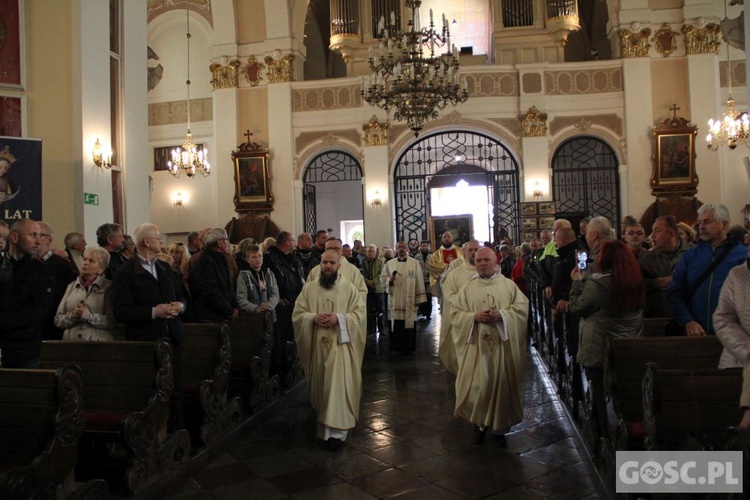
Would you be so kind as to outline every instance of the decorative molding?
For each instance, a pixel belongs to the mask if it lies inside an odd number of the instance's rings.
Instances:
[[[175,10],[180,10],[184,12],[185,8],[185,1],[181,0],[147,0],[147,22],[150,23],[158,16],[167,12]],[[213,28],[213,24],[211,4],[211,0],[189,0],[189,9],[197,13],[206,19],[210,26]]]
[[[362,134],[356,129],[346,129],[341,130],[306,132],[302,132],[295,138],[295,155],[293,160],[294,172],[294,179],[299,181],[303,170],[314,156],[324,151],[334,149],[346,152],[356,159],[362,166],[364,163],[364,154],[362,148]]]
[[[312,88],[310,89],[294,89],[292,95],[294,112],[322,111],[327,110],[360,108],[362,104],[359,85],[347,85],[345,86]]]
[[[746,64],[744,59],[740,60],[732,60],[730,65],[731,75],[731,82],[733,87],[742,87],[746,85],[746,69],[745,71]],[[728,87],[727,74],[727,61],[720,61],[719,66],[720,87],[724,88]]]
[[[655,32],[651,42],[654,44],[656,51],[664,57],[669,57],[672,53],[676,51],[676,40],[679,35],[679,33],[672,30],[668,23],[663,23],[659,29]]]
[[[721,44],[719,36],[721,32],[720,26],[714,23],[710,23],[702,28],[687,24],[682,26],[681,32],[685,35],[686,51],[688,55],[699,54],[717,54]]]
[[[362,126],[363,132],[363,140],[365,146],[382,146],[388,144],[388,124],[385,122],[380,122],[374,114],[368,122]]]
[[[531,106],[526,113],[517,115],[517,118],[521,124],[523,137],[542,137],[547,135],[547,126],[546,122],[548,117],[547,113],[540,113],[536,106]]]
[[[571,127],[575,128],[580,132],[589,132],[593,126],[598,126],[608,130],[617,137],[623,137],[624,131],[624,126],[622,118],[615,114],[609,114],[578,116],[570,116],[556,117],[551,120],[549,124],[549,135],[556,136],[565,129]]]
[[[466,82],[468,91],[470,97],[501,97],[520,96],[519,83],[519,77],[517,72],[505,72],[503,73],[471,73],[462,75]]]
[[[238,59],[234,59],[228,62],[226,57],[222,57],[220,61],[212,63],[209,68],[212,72],[213,78],[211,82],[214,90],[229,88],[238,88],[238,69],[241,64]]]
[[[606,93],[623,91],[623,82],[622,67],[596,69],[551,71],[545,72],[546,95],[572,95]]]
[[[250,86],[254,87],[259,85],[263,78],[263,74],[262,71],[266,68],[265,64],[258,61],[255,56],[249,56],[247,62],[247,63],[241,70],[241,72],[245,77]]]
[[[282,56],[280,51],[275,51],[273,56],[266,56],[264,60],[266,65],[267,73],[267,80],[269,84],[276,83],[285,83],[293,81],[293,71],[292,62],[294,59],[294,55],[288,54]]]
[[[622,57],[627,58],[648,57],[649,55],[650,44],[648,43],[648,39],[651,34],[651,28],[645,27],[637,31],[633,31],[626,29],[619,29],[618,34],[621,41]],[[636,25],[632,29],[637,30]]]
[[[187,123],[186,100],[174,101],[155,103],[148,104],[148,126],[179,124]],[[191,122],[209,121],[213,120],[213,98],[202,98],[200,99],[191,99],[190,103],[191,107]]]
[[[574,127],[584,132],[588,131],[591,128],[592,124],[591,120],[585,117],[582,117],[579,122],[574,125]]]

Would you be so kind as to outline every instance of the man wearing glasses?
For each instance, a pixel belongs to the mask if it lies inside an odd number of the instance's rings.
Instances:
[[[623,235],[623,239],[628,246],[633,252],[637,259],[641,253],[644,249],[648,248],[645,244],[645,232],[643,226],[640,224],[634,224],[630,223],[624,228]]]

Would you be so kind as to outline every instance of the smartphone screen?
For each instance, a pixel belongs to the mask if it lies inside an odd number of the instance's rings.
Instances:
[[[588,269],[587,268],[588,255],[586,251],[580,250],[577,253],[577,264],[579,269],[582,270]]]

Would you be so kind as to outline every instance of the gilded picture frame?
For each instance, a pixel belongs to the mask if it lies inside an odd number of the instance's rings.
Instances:
[[[431,241],[440,242],[441,235],[446,231],[450,231],[453,235],[454,240],[454,244],[459,245],[470,240],[473,236],[473,216],[470,214],[460,214],[462,215],[438,216],[434,216],[430,218]]]
[[[695,163],[696,156],[695,149],[695,141],[697,133],[697,127],[693,126],[684,118],[674,116],[663,121],[657,126],[652,129],[654,151],[652,175],[650,182],[653,194],[690,195],[697,193],[698,180]]]
[[[272,210],[274,200],[271,188],[269,169],[269,152],[265,149],[260,149],[256,151],[236,152],[232,154],[234,166],[235,195],[234,200],[237,212],[260,212]]]

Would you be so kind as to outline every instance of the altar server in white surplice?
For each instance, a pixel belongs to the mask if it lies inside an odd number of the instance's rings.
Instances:
[[[316,412],[318,424],[317,437],[325,442],[328,448],[335,451],[341,448],[349,430],[355,426],[359,413],[362,381],[361,370],[366,334],[366,307],[364,298],[354,285],[338,275],[340,259],[336,251],[327,250],[321,256],[320,275],[315,281],[308,280],[296,301],[292,318],[299,357],[309,388],[311,405]]]
[[[442,285],[443,295],[443,304],[441,310],[441,321],[439,347],[439,357],[445,367],[450,373],[456,375],[458,368],[458,358],[462,354],[465,343],[465,338],[461,338],[460,335],[452,335],[451,318],[452,303],[461,288],[476,272],[474,264],[475,255],[479,248],[479,242],[474,239],[462,245],[462,258],[452,262],[449,268],[456,262],[462,263],[450,270]]]
[[[459,335],[465,343],[462,356],[458,360],[455,415],[474,424],[474,444],[481,444],[488,429],[492,429],[494,446],[506,447],[505,435],[512,425],[521,422],[524,396],[524,374],[526,358],[526,332],[528,312],[528,300],[512,280],[506,279],[496,268],[496,255],[490,248],[482,248],[477,251],[475,258],[476,275],[460,289],[453,303],[452,323],[454,335]]]

